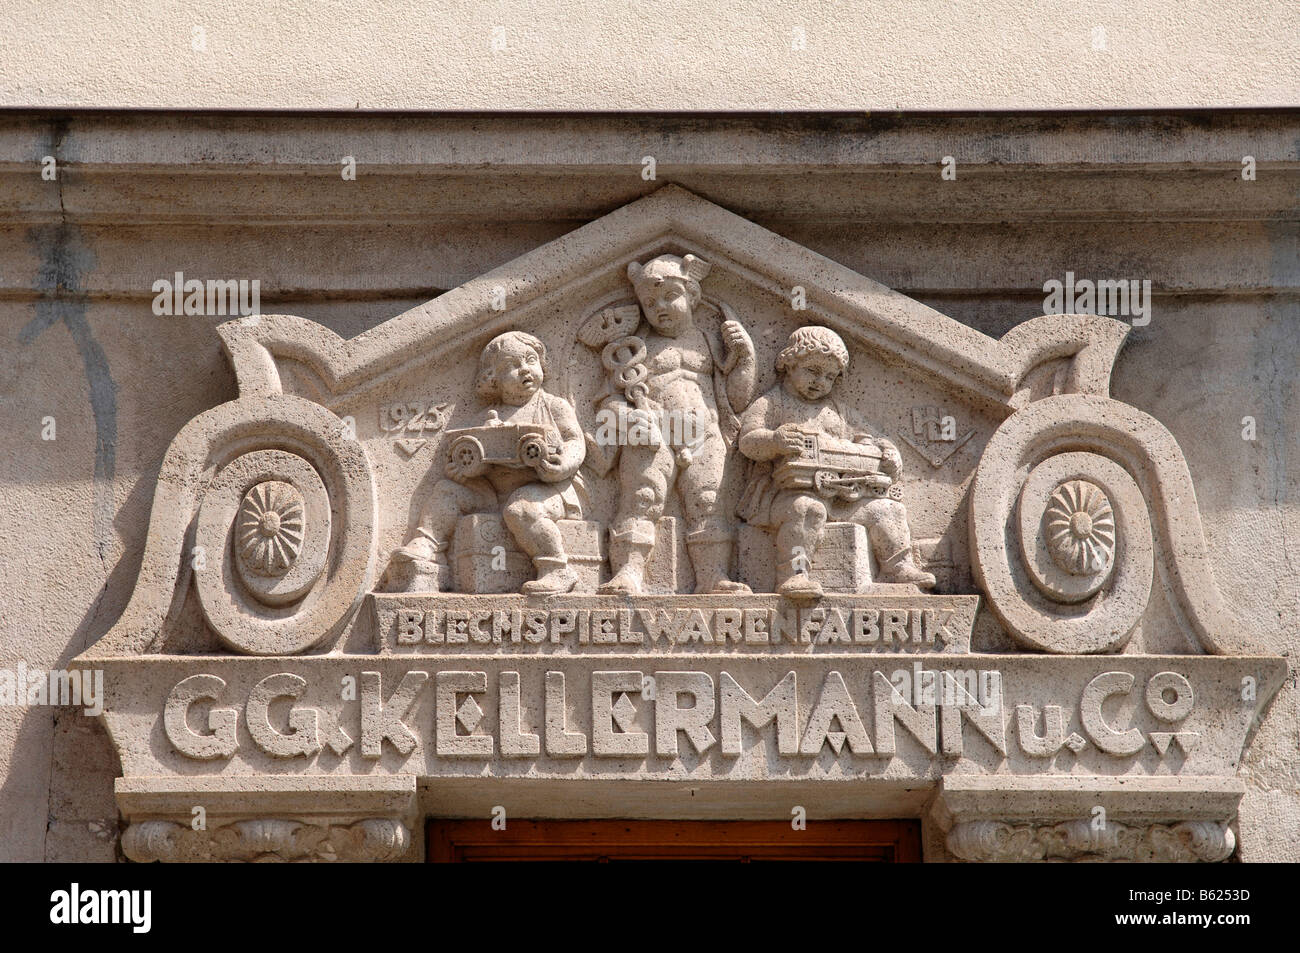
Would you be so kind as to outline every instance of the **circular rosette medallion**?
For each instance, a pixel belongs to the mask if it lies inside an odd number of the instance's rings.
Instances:
[[[242,455],[222,470],[200,509],[200,539],[205,540],[210,555],[219,547],[216,571],[197,575],[205,609],[221,619],[226,610],[218,607],[225,605],[233,594],[244,592],[254,603],[267,607],[284,607],[302,598],[319,582],[325,570],[332,525],[329,495],[319,474],[309,462],[298,455],[278,450],[261,450]]]
[[[235,550],[242,572],[265,577],[283,577],[301,554],[304,538],[305,502],[302,495],[292,484],[281,481],[266,481],[255,486],[245,494],[237,516]]]
[[[1089,577],[1108,572],[1113,561],[1116,541],[1115,511],[1106,493],[1090,481],[1072,480],[1060,484],[1050,496],[1042,521],[1042,527],[1052,559],[1058,567],[1074,576]]]
[[[1146,604],[1153,564],[1151,530],[1142,493],[1127,472],[1113,461],[1092,453],[1074,452],[1048,457],[1031,470],[1019,494],[1018,511],[1020,546],[1026,572],[1039,592],[1057,604],[1081,603],[1106,589],[1102,599],[1110,609],[1128,611]]]

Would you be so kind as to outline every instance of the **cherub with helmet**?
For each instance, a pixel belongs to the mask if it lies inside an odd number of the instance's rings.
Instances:
[[[655,434],[654,439],[614,446],[607,459],[590,461],[598,470],[616,465],[621,496],[608,538],[612,577],[600,591],[632,594],[644,591],[646,560],[656,541],[657,522],[672,492],[679,494],[687,524],[686,548],[695,576],[697,593],[749,592],[748,586],[728,578],[734,535],[719,500],[730,443],[722,430],[725,425],[734,439],[734,407],[744,408],[753,396],[756,354],[750,337],[724,304],[721,348],[697,324],[697,311],[702,301],[700,282],[710,271],[710,264],[694,255],[662,254],[643,264],[631,262],[626,270],[639,301],[639,312],[598,315],[579,335],[590,346],[603,348],[602,357],[608,376],[606,390],[599,400],[603,413],[614,413],[634,430]],[[663,420],[672,420],[673,427],[660,428]]]

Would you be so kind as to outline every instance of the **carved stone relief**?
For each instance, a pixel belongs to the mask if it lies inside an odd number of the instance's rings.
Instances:
[[[991,776],[1009,792],[1033,777],[1089,777],[1122,799],[1121,776],[1170,780],[1179,791],[1233,783],[1246,735],[1284,675],[1282,661],[1257,655],[1223,609],[1210,571],[1187,466],[1173,437],[1154,419],[1109,397],[1109,372],[1127,327],[1092,315],[1040,316],[997,341],[672,186],[346,342],[304,319],[274,315],[221,327],[241,396],[194,419],[174,440],[159,477],[148,549],[132,602],[115,628],[79,660],[108,672],[106,720],[124,764],[123,791],[144,785],[149,810],[128,799],[127,854],[135,859],[394,859],[409,847],[411,816],[357,792],[336,817],[284,813],[257,793],[271,777],[305,797],[359,777],[509,784],[521,775],[563,787],[574,771],[611,786],[635,780],[772,782],[788,778],[857,786]],[[1072,818],[961,818],[947,834],[948,851],[961,859],[1221,859],[1232,852],[1230,795],[1209,816],[1180,814],[1179,799],[1099,833]],[[207,833],[191,831],[185,813],[198,777],[243,804]],[[1022,652],[981,652],[977,621],[1005,632]],[[308,372],[319,378],[296,394],[284,387]],[[1138,630],[1150,655],[1130,652]]]
[[[272,818],[240,821],[208,831],[196,831],[190,826],[162,820],[146,821],[129,826],[123,836],[123,852],[134,862],[379,862],[399,859],[410,845],[411,833],[400,820],[368,818],[346,825],[310,824],[297,820]]]
[[[1083,819],[1054,825],[1013,825],[995,821],[976,821],[960,824],[947,835],[947,846],[960,860],[982,862],[1067,861],[1072,862],[1219,862],[1230,856],[1235,848],[1235,836],[1224,823],[1209,821],[1187,821],[1172,825],[1133,826],[1114,822],[1099,827]]]

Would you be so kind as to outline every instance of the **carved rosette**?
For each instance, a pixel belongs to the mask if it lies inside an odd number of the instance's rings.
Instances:
[[[238,821],[206,831],[195,831],[189,825],[163,820],[149,820],[129,825],[122,837],[122,848],[127,857],[136,862],[383,862],[399,859],[411,845],[411,832],[401,820],[393,818],[367,818],[350,823],[334,823],[276,818],[257,818]]]
[[[1105,492],[1089,481],[1072,480],[1060,484],[1050,496],[1042,521],[1042,530],[1046,537],[1048,550],[1057,566],[1074,576],[1091,577],[1106,574],[1111,567],[1116,548],[1116,528],[1113,508]]]
[[[1016,593],[1023,625],[1049,645],[1058,644],[1066,651],[1065,629],[1091,630],[1091,637],[1074,641],[1072,651],[1111,651],[1125,643],[1149,600],[1153,568],[1152,532],[1143,494],[1129,473],[1115,461],[1095,452],[1068,452],[1047,457],[1031,468],[1015,502],[1017,513],[1003,516],[1018,534],[1020,564],[1035,590]]]
[[[1174,824],[1133,825],[1111,821],[1101,824],[1081,819],[1057,824],[1013,824],[992,820],[967,821],[954,826],[946,838],[947,849],[959,859],[970,862],[1131,862],[1216,863],[1227,859],[1235,849],[1235,836],[1226,823],[1214,821],[1186,821]]]
[[[245,494],[237,518],[236,554],[241,571],[267,577],[282,577],[295,562],[303,548],[305,502],[301,493],[290,483],[273,480],[258,484]]]
[[[218,473],[199,510],[199,538],[207,553],[209,566],[195,574],[202,604],[210,619],[235,620],[231,610],[238,605],[249,615],[268,614],[268,610],[300,602],[321,581],[326,569],[332,523],[329,494],[317,470],[302,455],[271,449],[243,453]],[[220,633],[224,628],[214,623]]]

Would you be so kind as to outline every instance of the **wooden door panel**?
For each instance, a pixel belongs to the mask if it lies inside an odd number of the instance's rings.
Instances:
[[[427,830],[428,861],[434,862],[548,861],[565,860],[596,862],[683,860],[746,862],[791,860],[814,861],[920,862],[920,823],[914,820],[810,821],[806,830],[793,830],[787,821],[752,821],[508,820],[506,831],[492,829],[490,820],[429,820]]]

